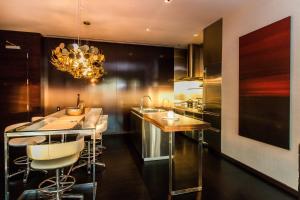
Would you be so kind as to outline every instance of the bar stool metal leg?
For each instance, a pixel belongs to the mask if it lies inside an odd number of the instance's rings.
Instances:
[[[49,173],[45,170],[35,170],[31,168],[30,167],[30,160],[27,156],[23,156],[18,158],[13,161],[15,165],[26,165],[26,168],[22,170],[20,170],[17,172],[13,173],[9,175],[9,178],[11,178],[15,176],[23,173],[24,174],[23,177],[23,183],[26,184],[28,180],[28,177],[31,171],[38,171],[42,172],[46,174]]]
[[[88,174],[92,173],[91,172],[91,161],[90,148],[90,141],[88,141],[88,148],[87,146],[88,150],[88,165],[87,163],[88,170]]]
[[[87,159],[84,161],[72,168],[72,171],[76,171],[75,170],[85,166],[87,166],[87,170],[88,174],[92,174],[91,173],[92,166],[96,165],[97,166],[104,167],[104,168],[106,167],[105,163],[104,163],[97,161],[94,162],[94,158],[102,154],[102,152],[97,150],[95,150],[95,155],[94,157],[93,149],[93,143],[90,142],[92,141],[87,141],[87,149],[81,154],[81,158]]]
[[[38,187],[39,187],[39,191],[41,195],[47,197],[47,199],[52,199],[59,200],[66,197],[63,196],[67,195],[66,196],[69,194],[64,194],[64,192],[70,190],[71,188],[75,183],[75,178],[69,175],[65,175],[61,176],[60,173],[61,170],[59,169],[55,169],[56,173],[54,177],[49,178],[40,183]],[[75,197],[77,198],[81,198],[82,194],[81,196]]]
[[[8,177],[11,178],[15,176],[20,174],[25,173],[25,170],[19,170],[19,171],[9,175]]]
[[[173,180],[172,173],[173,175],[172,171],[173,165],[172,167],[173,161],[172,157],[173,153],[172,146],[173,146],[172,142],[173,138],[172,137],[173,133],[169,133],[169,192],[170,196],[172,192]]]
[[[9,200],[9,193],[8,186],[9,170],[9,165],[8,167],[9,159],[9,151],[8,142],[8,138],[6,134],[4,134],[4,161],[5,159],[4,164],[5,175],[4,173],[5,180],[5,195],[4,193],[5,200]]]
[[[59,194],[60,189],[60,185],[59,181],[60,177],[60,170],[58,169],[56,169],[56,187],[57,185],[56,198],[58,200],[60,200],[60,192]]]
[[[23,183],[27,183],[28,176],[30,171],[30,161],[28,157],[27,158],[26,169],[24,173],[23,182]]]
[[[103,140],[101,138],[100,144],[98,148],[103,149],[101,150],[106,150],[106,148],[107,147],[103,146],[103,141],[102,143]]]

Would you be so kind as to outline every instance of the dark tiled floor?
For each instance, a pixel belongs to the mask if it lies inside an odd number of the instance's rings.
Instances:
[[[111,198],[114,190],[122,199],[151,199],[156,200],[167,199],[168,187],[168,161],[160,161],[150,162],[143,164],[140,160],[136,152],[125,137],[113,136],[105,139],[105,144],[108,148],[104,155],[104,159],[108,166],[103,176],[102,185],[100,189],[99,199],[103,199],[110,200],[119,198]],[[203,171],[203,190],[202,194],[192,194],[179,196],[173,199],[187,200],[191,199],[216,200],[264,200],[268,199],[277,200],[290,200],[296,198],[287,194],[239,168],[204,148],[203,156],[204,160]],[[196,181],[197,173],[197,163],[197,145],[192,141],[184,137],[179,137],[176,137],[176,157],[175,161],[176,179],[177,185],[190,185],[190,183]]]
[[[144,164],[141,161],[125,135],[116,135],[112,136],[106,136],[104,142],[107,147],[102,158],[108,167],[105,170],[97,169],[97,177],[99,184],[97,190],[97,199],[106,200],[163,200],[168,199],[168,161],[162,161],[148,162]],[[230,163],[211,152],[204,148],[203,157],[204,157],[203,168],[203,194],[197,193],[175,197],[176,200],[192,200],[196,199],[209,200],[289,200],[296,199],[288,194],[270,185]],[[175,187],[179,186],[189,185],[197,181],[197,161],[197,144],[184,137],[179,137],[176,137],[176,157],[175,161],[176,179]],[[13,192],[12,199],[15,199],[18,194],[24,189],[20,181],[16,181],[10,186]],[[86,172],[84,168],[74,173],[79,183],[89,181],[86,177]],[[27,187],[28,188],[36,187],[38,182],[46,177],[43,175],[33,177]],[[91,199],[87,195],[85,199]]]

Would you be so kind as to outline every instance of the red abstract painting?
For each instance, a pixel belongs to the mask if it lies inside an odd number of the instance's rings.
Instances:
[[[239,135],[284,148],[289,149],[289,140],[290,86],[290,38],[291,18],[288,17],[243,36],[239,38]]]

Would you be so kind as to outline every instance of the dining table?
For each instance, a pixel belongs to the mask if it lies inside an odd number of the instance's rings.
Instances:
[[[91,135],[93,139],[93,146],[92,144],[93,155],[95,155],[96,147],[95,135],[96,131],[96,125],[99,119],[102,114],[102,108],[85,108],[83,113],[77,116],[71,116],[66,114],[66,110],[64,109],[48,115],[41,119],[34,121],[13,129],[9,130],[4,133],[4,154],[5,186],[5,200],[10,200],[9,181],[9,147],[8,142],[11,138],[18,137],[43,136],[47,136],[48,139],[47,142],[51,143],[52,136],[58,135],[64,138],[68,135],[77,134]],[[95,165],[95,156],[93,156],[92,163],[92,182],[80,184],[81,187],[86,188],[92,188],[92,192],[93,200],[97,199],[96,198],[96,191],[97,187]],[[39,192],[36,188],[31,190],[25,190],[21,195],[23,197],[30,194]]]

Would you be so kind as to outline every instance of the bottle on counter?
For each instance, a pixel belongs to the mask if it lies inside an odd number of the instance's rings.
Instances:
[[[194,100],[190,99],[188,100],[187,101],[187,107],[189,108],[193,108],[193,101]]]
[[[77,101],[76,106],[79,107],[80,99],[80,94],[77,94]]]

